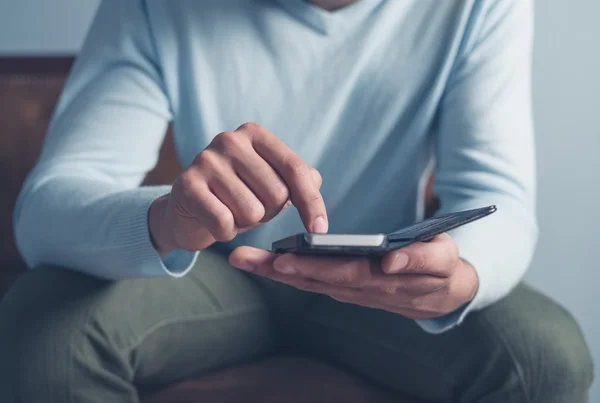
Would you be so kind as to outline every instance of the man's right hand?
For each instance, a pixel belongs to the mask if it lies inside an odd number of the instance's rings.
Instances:
[[[328,229],[327,213],[320,189],[322,179],[317,170],[310,167],[277,137],[256,123],[246,123],[233,132],[225,132],[216,136],[207,148],[197,155],[190,167],[177,178],[173,185],[171,193],[156,200],[149,209],[149,230],[156,248],[163,257],[176,250],[198,251],[208,247],[216,241],[227,242],[242,233],[269,221],[291,204],[297,208],[307,231],[317,233],[326,233]]]

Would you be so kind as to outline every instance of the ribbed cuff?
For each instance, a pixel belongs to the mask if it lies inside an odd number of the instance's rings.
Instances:
[[[422,320],[417,320],[417,324],[424,330],[430,333],[442,333],[460,324],[467,316],[471,312],[494,302],[494,298],[498,293],[498,291],[489,289],[490,284],[494,284],[493,278],[490,282],[490,266],[490,250],[482,246],[480,242],[481,236],[478,237],[478,232],[483,233],[496,230],[493,226],[489,228],[489,223],[488,218],[483,218],[481,221],[472,223],[458,229],[450,232],[451,237],[457,245],[462,259],[468,262],[475,270],[477,274],[479,283],[478,290],[474,298],[468,303],[454,312],[438,318]],[[465,209],[461,205],[461,209]]]
[[[183,250],[178,250],[173,252],[163,259],[162,261],[166,271],[173,277],[181,277],[185,275],[193,266],[198,258],[199,252],[190,252]]]
[[[493,199],[498,208],[498,212],[490,216],[466,225],[449,232],[459,249],[461,258],[468,262],[475,270],[478,277],[479,286],[476,295],[470,302],[459,309],[447,315],[438,318],[417,321],[418,325],[426,331],[432,333],[440,333],[450,329],[462,323],[469,313],[479,310],[489,306],[508,294],[520,281],[529,264],[534,250],[537,233],[535,222],[520,205],[496,195]],[[472,204],[457,205],[451,206],[452,210],[457,211],[484,206],[492,203],[485,200],[479,200],[476,205]]]
[[[197,253],[182,251],[170,255],[163,261],[153,245],[151,240],[148,223],[149,208],[156,199],[170,192],[170,186],[157,186],[140,188],[123,195],[124,199],[118,207],[120,217],[113,217],[115,229],[112,246],[121,251],[119,255],[124,261],[122,267],[127,268],[119,273],[111,273],[111,278],[152,277],[168,276],[177,277],[182,277],[191,269],[197,257]],[[127,205],[122,202],[126,201]]]
[[[470,241],[460,234],[457,234],[452,237],[459,247],[461,258],[468,262],[477,272],[479,283],[478,290],[474,298],[467,304],[455,311],[444,316],[432,319],[418,320],[416,322],[422,329],[430,333],[442,333],[462,323],[469,313],[477,309],[488,305],[494,302],[493,296],[497,293],[488,291],[488,287],[490,283],[487,274],[482,276],[482,269],[489,266],[489,260],[482,256],[480,250],[478,251],[475,243]]]

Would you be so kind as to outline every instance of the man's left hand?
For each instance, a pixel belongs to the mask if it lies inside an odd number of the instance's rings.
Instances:
[[[248,247],[239,247],[230,255],[229,262],[233,266],[306,291],[324,294],[343,302],[394,312],[413,319],[425,319],[438,317],[451,313],[472,300],[478,289],[478,278],[474,269],[470,264],[460,258],[457,246],[449,235],[443,234],[437,236],[428,243],[419,242],[389,253],[381,258],[372,259],[364,258],[324,257],[288,254],[279,255],[269,251]]]

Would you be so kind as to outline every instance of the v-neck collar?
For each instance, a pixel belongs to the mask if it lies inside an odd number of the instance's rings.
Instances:
[[[290,13],[326,36],[341,32],[364,19],[372,11],[384,0],[361,0],[349,5],[333,11],[326,10],[319,7],[306,0],[278,0]]]

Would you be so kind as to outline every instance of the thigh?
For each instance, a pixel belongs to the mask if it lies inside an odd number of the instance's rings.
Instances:
[[[585,402],[592,377],[592,367],[589,351],[577,325],[571,316],[555,302],[526,286],[520,285],[506,298],[486,309],[472,314],[459,326],[439,335],[429,334],[420,329],[413,321],[391,313],[345,304],[323,297],[306,313],[297,329],[298,340],[308,352],[354,371],[381,385],[407,393],[425,401],[497,403],[504,402]]]
[[[117,401],[136,385],[141,387],[166,385],[176,380],[217,368],[252,359],[270,353],[273,347],[272,323],[262,296],[255,284],[244,274],[230,267],[223,257],[210,251],[204,251],[193,270],[183,278],[138,279],[115,282],[105,281],[60,268],[42,267],[27,272],[0,304],[0,341],[3,357],[0,372],[4,380],[11,379],[18,394],[47,390],[65,389],[64,393],[77,394],[72,388],[82,387],[81,394],[90,387]]]

